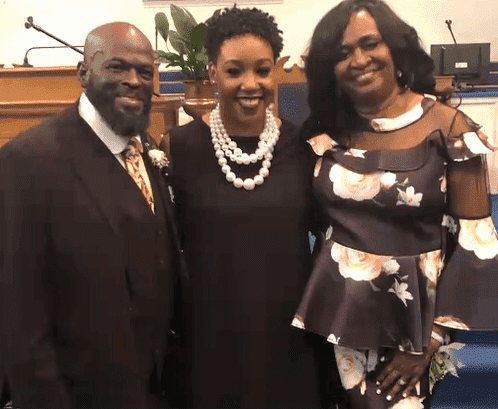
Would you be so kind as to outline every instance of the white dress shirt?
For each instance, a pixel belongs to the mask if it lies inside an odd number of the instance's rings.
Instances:
[[[80,115],[107,147],[123,167],[126,171],[126,167],[123,159],[121,155],[126,148],[130,137],[116,134],[103,118],[87,97],[85,93],[82,93],[79,102],[78,110]],[[149,189],[152,191],[151,183],[142,159],[139,166],[141,175]],[[139,136],[133,136],[137,139],[141,142]]]

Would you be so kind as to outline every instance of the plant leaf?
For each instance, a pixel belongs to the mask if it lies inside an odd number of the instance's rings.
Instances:
[[[166,44],[167,42],[169,31],[169,22],[165,13],[161,12],[155,14],[155,27],[156,29],[164,40]]]
[[[158,59],[162,62],[166,62],[170,63],[175,62],[183,62],[183,61],[179,55],[174,53],[161,51],[157,51],[156,55]]]
[[[170,9],[171,15],[176,28],[179,35],[183,37],[187,41],[189,41],[191,36],[192,31],[197,25],[197,23],[191,14],[187,12],[184,8],[171,4]]]
[[[169,39],[172,46],[180,55],[183,55],[187,53],[187,47],[184,39],[175,31],[170,30],[169,35]]]
[[[202,50],[195,54],[195,58],[200,62],[201,62],[205,65],[207,65],[209,62],[209,58],[205,49]]]
[[[203,62],[198,61],[195,66],[194,71],[196,79],[205,79],[208,77],[206,64],[202,63]]]
[[[168,67],[172,66],[176,67],[180,67],[181,71],[190,79],[203,79],[207,78],[207,65],[209,60],[207,55],[207,51],[203,45],[203,37],[206,27],[205,23],[197,24],[195,19],[189,11],[182,7],[175,5],[171,5],[170,8],[171,17],[176,28],[176,31],[170,29],[169,21],[164,13],[157,13],[155,17],[156,28],[166,42],[169,41],[171,52],[157,51],[157,58],[162,62],[166,63]],[[221,9],[217,12],[220,13]]]
[[[202,50],[203,46],[203,39],[204,33],[206,29],[206,24],[202,23],[200,23],[200,24],[193,28],[192,33],[191,31],[190,43],[196,52]]]

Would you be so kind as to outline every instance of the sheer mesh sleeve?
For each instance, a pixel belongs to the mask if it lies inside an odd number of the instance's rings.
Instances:
[[[448,215],[443,218],[443,237],[447,237],[447,245],[445,251],[445,264],[438,282],[435,323],[446,327],[463,330],[478,329],[498,329],[498,280],[495,275],[498,268],[498,237],[491,217],[487,169],[484,153],[495,150],[487,141],[479,126],[462,113],[457,111],[445,136],[445,140],[449,161],[447,165],[447,207]]]
[[[467,115],[460,111],[456,111],[456,113],[451,121],[448,129],[443,129],[446,146],[448,154],[452,161],[459,162],[465,161],[476,156],[490,153],[496,150],[489,142],[486,136],[482,131],[480,126],[470,119]]]
[[[486,217],[491,214],[490,207],[487,170],[486,162],[483,156],[477,156],[461,162],[453,162],[449,163],[447,169],[448,197],[448,212],[451,216],[466,219],[474,219]]]
[[[487,168],[484,154],[492,152],[496,149],[489,143],[480,126],[473,121],[461,111],[457,111],[445,132],[445,142],[450,161],[447,167],[448,197],[448,213],[453,216],[468,219],[475,219],[490,216],[489,188]]]

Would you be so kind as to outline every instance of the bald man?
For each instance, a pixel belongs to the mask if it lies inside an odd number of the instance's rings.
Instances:
[[[137,28],[127,23],[117,22],[98,27],[89,34],[85,44],[84,61],[78,65],[78,75],[84,91],[76,104],[61,114],[13,139],[0,150],[0,386],[3,374],[7,382],[14,408],[98,408],[107,409],[167,407],[159,386],[162,366],[167,337],[173,314],[174,287],[185,271],[172,214],[172,202],[164,176],[166,168],[152,164],[146,149],[139,146],[145,142],[153,90],[154,56],[150,42]]]

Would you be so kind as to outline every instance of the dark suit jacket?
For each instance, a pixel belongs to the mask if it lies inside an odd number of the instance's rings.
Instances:
[[[139,189],[109,150],[79,115],[75,106],[38,127],[31,129],[8,143],[0,151],[0,329],[1,333],[0,380],[4,372],[9,382],[15,407],[30,408],[152,408],[158,405],[153,393],[157,386],[167,334],[173,313],[173,291],[178,272],[184,266],[173,221],[171,202],[165,178],[160,176],[160,169],[152,166],[146,153],[144,157],[156,203],[156,215],[151,213]]]

